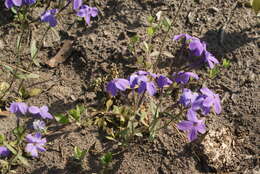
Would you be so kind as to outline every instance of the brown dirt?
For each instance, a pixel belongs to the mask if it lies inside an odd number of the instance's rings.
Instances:
[[[73,124],[63,127],[54,123],[50,125],[50,132],[47,137],[49,143],[47,152],[41,154],[40,159],[30,159],[31,168],[16,167],[16,171],[20,174],[61,174],[98,173],[102,171],[99,162],[99,158],[102,153],[108,151],[119,152],[114,158],[108,173],[128,174],[143,173],[155,174],[172,173],[223,173],[227,172],[256,174],[260,172],[259,161],[259,71],[260,67],[259,46],[259,20],[250,9],[245,8],[243,4],[239,5],[232,15],[231,23],[226,26],[223,45],[220,44],[220,36],[219,29],[225,24],[236,1],[219,0],[215,2],[208,0],[203,1],[186,1],[174,25],[171,36],[181,33],[187,33],[201,38],[208,43],[208,48],[219,60],[226,59],[231,60],[231,67],[227,69],[222,69],[215,79],[200,79],[200,85],[204,84],[213,89],[221,95],[223,106],[222,115],[209,117],[207,125],[209,130],[201,142],[189,143],[171,126],[160,132],[158,138],[153,142],[139,139],[132,143],[127,150],[120,152],[120,148],[104,138],[104,135],[96,127],[80,128]],[[92,21],[92,26],[88,27],[82,22],[74,22],[74,17],[64,17],[60,25],[50,32],[44,42],[44,46],[39,55],[40,61],[44,62],[55,55],[59,49],[63,40],[68,39],[73,41],[73,52],[69,59],[64,63],[53,69],[43,66],[33,68],[33,72],[40,74],[41,78],[33,80],[28,80],[25,84],[27,88],[37,87],[45,90],[42,94],[34,98],[29,98],[27,102],[35,105],[48,104],[52,113],[63,113],[81,103],[86,106],[102,104],[103,93],[99,91],[104,85],[98,86],[94,89],[93,85],[98,78],[108,77],[114,67],[122,76],[127,75],[135,70],[134,59],[127,49],[129,38],[135,33],[144,35],[147,16],[152,15],[161,10],[172,19],[180,2],[168,0],[153,1],[131,0],[127,1],[121,0],[96,1],[96,3],[103,14]],[[0,58],[11,65],[16,64],[13,48],[16,43],[17,31],[9,21],[13,18],[7,10],[1,7],[0,13],[6,15],[6,19],[0,22]],[[95,152],[89,153],[80,166],[72,160],[73,147],[78,146],[85,149],[90,147],[95,143]],[[2,117],[0,121],[0,132],[7,133],[15,124],[13,117]],[[23,53],[21,57],[22,67],[29,63],[29,52],[28,45],[23,47]],[[166,42],[167,50],[175,54],[178,46],[169,38]],[[44,30],[36,26],[31,36],[40,41],[39,35]],[[11,78],[1,71],[1,77],[3,81]],[[171,69],[165,60],[164,67],[165,71]],[[34,14],[39,15],[43,9],[37,9]],[[200,70],[200,74],[206,74],[205,70]]]

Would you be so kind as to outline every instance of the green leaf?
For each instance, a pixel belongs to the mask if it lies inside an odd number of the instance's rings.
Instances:
[[[230,65],[230,61],[226,59],[223,59],[223,63],[222,64],[224,68],[228,68]]]
[[[17,14],[17,12],[15,8],[13,7],[12,6],[11,11],[15,14]]]
[[[137,44],[135,43],[139,42],[139,39],[138,35],[136,35],[132,37],[131,36],[130,40],[132,44]]]
[[[252,3],[252,7],[254,10],[256,14],[258,14],[260,10],[260,0],[253,0]]]
[[[23,74],[19,73],[19,75],[17,72],[16,77],[19,79],[32,79],[41,77],[37,74],[32,73],[28,74]]]
[[[116,142],[116,139],[110,136],[105,136],[105,138],[107,138],[109,140]]]
[[[1,64],[5,69],[13,73],[14,72],[13,68],[7,65]]]
[[[154,17],[152,16],[148,16],[147,18],[147,22],[150,24],[152,24],[154,21]]]
[[[39,59],[34,58],[33,60],[32,60],[35,65],[39,67],[41,67],[39,60]]]
[[[89,150],[81,150],[79,147],[75,146],[74,149],[74,158],[78,160],[83,160],[83,158],[84,158],[86,154]]]
[[[109,110],[113,104],[113,100],[109,99],[106,103],[106,110],[109,111]]]
[[[28,167],[30,166],[30,165],[27,159],[24,157],[20,155],[17,156],[17,157],[22,164]]]
[[[36,40],[32,39],[31,41],[30,50],[31,54],[31,58],[34,59],[36,58],[37,50],[36,44]]]
[[[151,38],[155,33],[156,29],[153,27],[148,27],[147,29],[147,33]]]
[[[142,43],[144,44],[144,48],[143,48],[145,52],[149,52],[150,48],[147,42],[145,41]]]
[[[54,116],[57,122],[61,123],[62,124],[68,124],[69,122],[69,118],[65,115],[61,114],[58,114],[54,115]]]
[[[5,140],[5,136],[2,134],[0,134],[0,145],[3,144],[4,140]]]
[[[214,68],[209,70],[209,77],[211,78],[215,78],[218,74],[220,72],[218,68],[216,67]]]
[[[11,145],[4,141],[3,144],[3,145],[15,155],[17,154],[17,152]]]
[[[112,160],[112,153],[110,152],[108,152],[100,158],[101,163],[104,165],[108,165]]]
[[[19,95],[24,99],[29,97],[28,91],[23,87],[22,86],[18,92]]]

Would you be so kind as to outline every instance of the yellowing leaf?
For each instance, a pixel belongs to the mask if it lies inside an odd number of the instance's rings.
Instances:
[[[252,3],[252,7],[256,13],[257,15],[260,10],[260,0],[253,0]]]
[[[38,96],[42,91],[41,89],[37,88],[33,88],[29,90],[28,89],[28,93],[30,97]]]

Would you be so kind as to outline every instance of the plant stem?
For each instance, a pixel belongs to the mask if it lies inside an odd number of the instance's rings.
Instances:
[[[11,82],[9,86],[4,92],[2,96],[0,97],[0,101],[3,99],[12,87],[16,79],[16,74],[18,70],[18,68],[17,66],[15,70],[12,74],[12,77]],[[22,38],[25,32],[25,30],[23,27],[22,31],[19,41],[17,45],[17,52],[15,58],[15,59],[19,58],[20,54],[20,49]]]
[[[166,40],[170,32],[172,27],[173,27],[174,21],[176,21],[176,20],[183,5],[185,0],[182,0],[174,17],[172,21],[170,26],[168,27],[166,32],[162,40],[162,42],[159,48],[159,54],[157,58],[153,67],[153,71],[156,72],[158,69],[158,65],[162,55],[162,51],[164,47],[165,43]]]
[[[46,36],[48,31],[49,31],[51,27],[49,25],[48,27],[45,31],[40,41],[40,46],[36,51],[36,52],[32,58],[32,60],[36,58],[37,54],[38,54],[40,49],[41,49],[43,45],[43,41],[45,37]],[[19,84],[18,91],[19,92],[25,80],[26,79],[22,79],[21,83]],[[33,63],[33,61],[31,61],[25,70],[28,71],[29,71],[29,70]]]

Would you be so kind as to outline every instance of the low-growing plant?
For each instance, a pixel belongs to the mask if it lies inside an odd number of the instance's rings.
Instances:
[[[36,159],[39,155],[39,152],[45,152],[46,150],[45,146],[48,144],[46,138],[43,138],[43,135],[46,134],[47,128],[44,120],[53,119],[53,116],[49,112],[47,106],[38,107],[36,106],[29,106],[25,103],[21,102],[12,102],[10,106],[10,112],[15,115],[17,120],[16,125],[12,132],[15,138],[15,139],[11,140],[7,140],[4,135],[0,135],[0,157],[4,157],[4,159],[0,161],[2,166],[0,172],[4,174],[10,172],[12,166],[21,164],[28,167],[30,165],[27,159],[30,156]],[[22,117],[26,116],[30,116],[33,120],[32,124],[26,125],[20,121]]]

